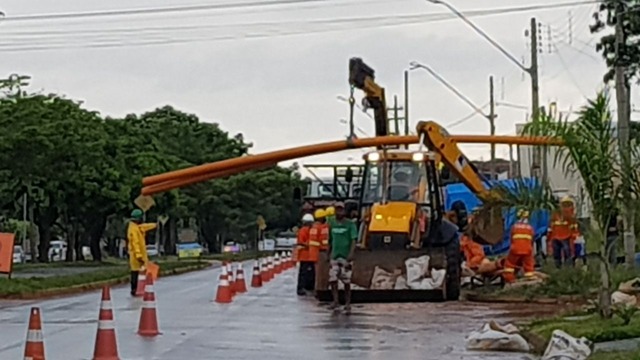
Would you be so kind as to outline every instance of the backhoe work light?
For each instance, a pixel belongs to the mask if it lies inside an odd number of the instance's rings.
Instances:
[[[374,152],[367,155],[367,160],[370,162],[376,162],[380,160],[380,154],[376,152]]]
[[[412,154],[412,160],[415,162],[423,162],[425,158],[425,154],[421,152],[417,152]]]

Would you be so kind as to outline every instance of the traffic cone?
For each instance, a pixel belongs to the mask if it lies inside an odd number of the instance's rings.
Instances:
[[[146,270],[145,270],[140,269],[138,274],[138,278],[137,287],[135,295],[137,297],[143,296],[145,292],[146,276]]]
[[[24,360],[45,360],[44,346],[42,329],[41,318],[41,313],[39,307],[31,307],[28,329],[25,347]]]
[[[288,256],[290,261],[289,260],[290,264],[290,268],[295,268],[295,262],[293,258],[292,252],[288,252]]]
[[[271,257],[268,257],[268,275],[270,280],[274,279],[275,275],[275,270],[273,261],[273,257],[269,256]]]
[[[100,308],[98,325],[93,360],[119,360],[115,330],[114,318],[109,287],[104,287],[102,291],[102,295]]]
[[[230,262],[227,266],[227,276],[229,284],[229,288],[231,293],[232,298],[233,297],[237,295],[236,290],[235,278],[233,270],[233,266]]]
[[[232,303],[232,296],[227,276],[226,267],[223,267],[222,271],[219,278],[219,285],[218,287],[215,301],[219,303]]]
[[[266,283],[270,280],[268,272],[267,258],[262,258],[260,262],[261,262],[260,270],[260,274],[262,283]]]
[[[246,293],[247,291],[246,285],[244,277],[244,271],[241,265],[238,267],[237,274],[235,285],[236,289],[235,289],[237,293]]]
[[[259,268],[260,268],[259,263],[257,260],[253,268],[253,272],[251,284],[251,287],[256,288],[262,287],[262,280]]]
[[[278,253],[276,253],[274,259],[274,274],[280,274],[282,271],[281,265],[281,261]]]
[[[138,334],[145,337],[153,337],[160,334],[157,319],[155,295],[153,285],[153,278],[149,276],[146,281],[145,290],[139,325]]]

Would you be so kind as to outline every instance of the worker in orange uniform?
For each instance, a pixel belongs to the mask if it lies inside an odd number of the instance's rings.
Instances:
[[[575,217],[575,206],[572,197],[566,196],[560,200],[560,209],[552,214],[547,236],[547,247],[552,252],[556,267],[559,268],[564,264],[573,264],[574,243],[579,234],[577,221]]]
[[[472,240],[470,236],[463,232],[460,243],[461,250],[464,255],[466,261],[466,265],[471,271],[477,272],[481,264],[486,261],[486,256],[484,251],[483,246]],[[473,213],[467,217],[467,224],[465,229],[469,227],[473,220]]]
[[[298,230],[296,247],[297,255],[297,259],[300,265],[299,270],[297,288],[297,294],[301,296],[306,295],[306,291],[313,291],[315,286],[315,262],[313,259],[314,254],[310,244],[311,236],[311,229],[314,222],[314,218],[312,214],[305,214],[302,218],[302,227]]]
[[[527,210],[521,209],[518,213],[518,221],[511,227],[511,243],[509,252],[505,262],[504,272],[503,275],[505,282],[510,283],[516,281],[516,269],[522,267],[525,273],[525,277],[534,277],[535,263],[533,248],[534,229],[529,223],[529,214]]]

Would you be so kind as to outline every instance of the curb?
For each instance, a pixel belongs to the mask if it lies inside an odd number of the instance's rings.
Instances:
[[[40,300],[83,293],[98,290],[106,286],[111,286],[120,285],[129,282],[129,276],[123,276],[117,278],[90,283],[75,285],[69,287],[48,289],[34,292],[18,294],[13,294],[4,296],[0,295],[0,300]],[[200,264],[182,267],[183,268],[176,268],[163,272],[161,269],[160,276],[172,276],[205,269],[214,265],[214,264],[210,262]]]
[[[557,298],[538,298],[530,299],[523,296],[506,296],[502,297],[490,295],[474,294],[467,294],[466,299],[471,302],[484,303],[525,303],[547,305],[566,303],[578,302],[582,301],[582,298],[577,296],[561,296]]]

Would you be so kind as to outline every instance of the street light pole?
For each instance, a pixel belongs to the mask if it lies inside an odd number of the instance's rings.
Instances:
[[[535,18],[531,18],[531,67],[525,67],[519,60],[493,39],[485,32],[471,21],[462,13],[449,3],[443,0],[425,0],[434,4],[442,5],[446,7],[498,50],[513,63],[522,70],[531,76],[532,104],[532,121],[538,121],[539,111],[539,88],[538,65],[538,59],[537,22]],[[534,148],[534,152],[532,169],[540,169],[540,148]],[[542,177],[546,182],[546,169],[543,169]]]

